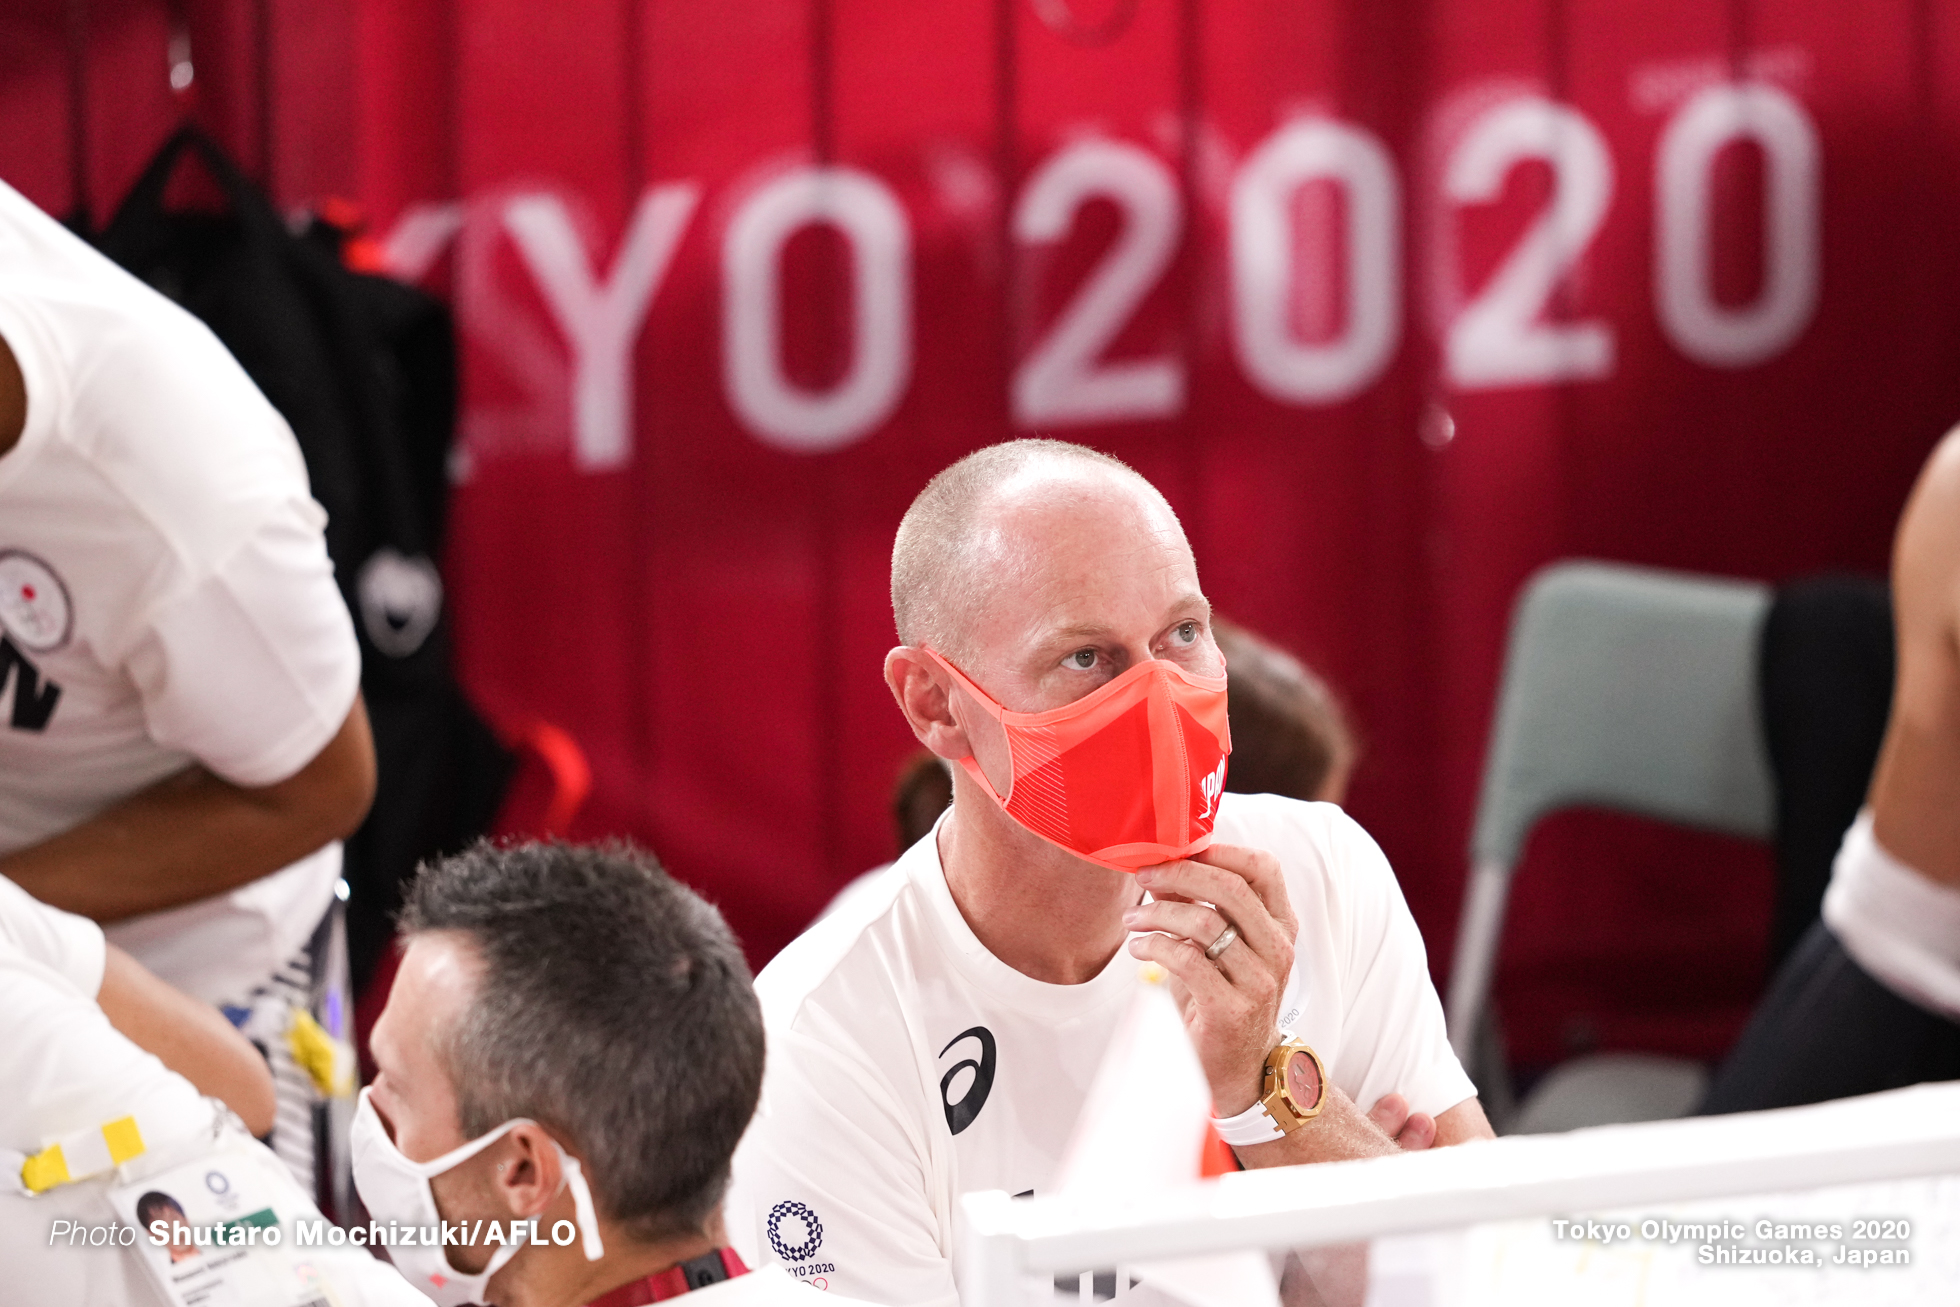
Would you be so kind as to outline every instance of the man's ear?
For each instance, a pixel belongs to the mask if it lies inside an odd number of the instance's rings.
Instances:
[[[517,1219],[528,1219],[543,1214],[563,1188],[564,1174],[558,1150],[551,1137],[540,1125],[525,1123],[513,1127],[495,1149],[496,1163],[490,1180],[499,1205]]]
[[[889,651],[884,664],[885,679],[915,736],[925,747],[943,759],[955,762],[973,755],[973,748],[965,729],[954,715],[952,679],[920,648],[901,645]]]

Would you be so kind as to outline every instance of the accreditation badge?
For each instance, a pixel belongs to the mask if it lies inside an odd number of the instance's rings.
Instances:
[[[272,1153],[223,1136],[207,1151],[110,1189],[108,1197],[118,1217],[137,1231],[130,1253],[139,1256],[172,1307],[342,1307],[344,1299],[332,1289],[318,1249],[296,1247],[295,1221],[318,1220],[318,1215]]]

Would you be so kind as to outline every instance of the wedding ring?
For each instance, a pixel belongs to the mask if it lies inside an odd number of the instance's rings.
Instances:
[[[1205,951],[1205,956],[1209,959],[1215,960],[1227,950],[1239,937],[1236,927],[1228,924],[1225,929],[1211,944]]]

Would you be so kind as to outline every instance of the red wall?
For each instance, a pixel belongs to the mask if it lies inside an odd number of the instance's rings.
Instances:
[[[545,716],[578,736],[597,772],[580,833],[631,832],[720,901],[760,962],[852,874],[892,855],[885,793],[910,741],[882,686],[886,549],[900,513],[929,473],[979,444],[1033,429],[1109,449],[1154,478],[1184,516],[1218,607],[1296,648],[1346,691],[1367,741],[1350,808],[1385,844],[1444,972],[1508,610],[1521,579],[1548,559],[1579,554],[1774,580],[1830,566],[1882,570],[1891,525],[1919,460],[1960,409],[1960,271],[1948,227],[1960,109],[1960,14],[1927,0],[1612,0],[754,0],[187,0],[197,112],[292,204],[336,192],[365,204],[401,270],[453,295],[465,333],[466,406],[450,567],[465,680],[494,717]],[[1549,825],[1522,873],[1499,991],[1526,1060],[1589,1041],[1716,1054],[1760,985],[1769,875],[1762,851],[1582,814]],[[165,83],[163,0],[87,5],[86,177],[100,216],[182,110]],[[74,204],[67,4],[27,0],[0,13],[0,175],[57,212]],[[729,318],[778,325],[779,347],[724,358]],[[1540,261],[1519,255],[1556,200]]]

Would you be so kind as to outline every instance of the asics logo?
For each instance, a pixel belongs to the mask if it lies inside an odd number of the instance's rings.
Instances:
[[[963,1058],[947,1070],[940,1082],[942,1101],[949,1130],[956,1136],[971,1124],[986,1102],[994,1081],[996,1066],[996,1046],[993,1034],[983,1026],[975,1026],[956,1036],[941,1052],[941,1058],[963,1041],[973,1039],[979,1043],[979,1058]],[[950,1097],[952,1084],[962,1071],[970,1068],[974,1073],[957,1102]]]

